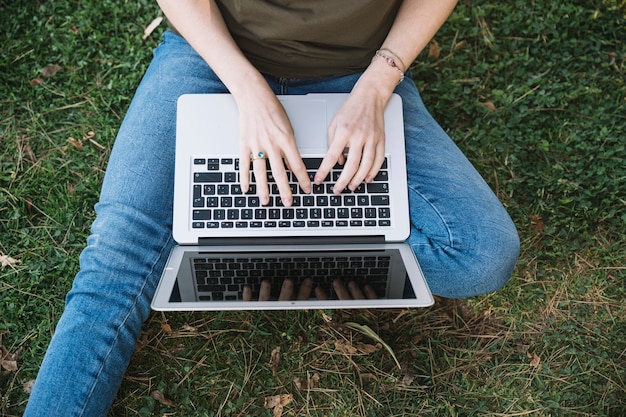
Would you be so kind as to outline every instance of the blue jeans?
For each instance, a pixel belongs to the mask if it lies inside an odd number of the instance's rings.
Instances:
[[[120,129],[112,151],[88,245],[80,256],[80,270],[66,299],[66,307],[44,359],[26,410],[26,416],[106,416],[123,377],[144,323],[150,312],[150,303],[169,252],[174,242],[171,237],[176,100],[183,93],[227,93],[226,88],[207,65],[182,38],[167,31],[138,89]],[[433,293],[447,297],[465,297],[491,292],[503,286],[512,272],[519,252],[519,239],[512,221],[494,194],[449,137],[427,112],[412,80],[408,76],[395,91],[403,97],[412,230],[408,241],[415,252]],[[349,92],[360,75],[356,74],[323,79],[289,80],[266,79],[276,94],[303,94],[311,92]]]

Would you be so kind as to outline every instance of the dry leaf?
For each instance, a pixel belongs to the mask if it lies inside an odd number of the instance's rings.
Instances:
[[[0,367],[6,371],[10,372],[14,372],[18,370],[17,364],[17,360],[20,352],[19,351],[13,354],[8,351],[4,346],[0,345]]]
[[[357,353],[358,351],[351,343],[338,340],[337,340],[333,342],[335,349],[339,351],[348,355],[353,355]]]
[[[31,79],[29,83],[32,87],[43,85],[45,82],[43,78],[38,78]]]
[[[83,150],[83,144],[81,140],[78,140],[72,137],[70,137],[69,136],[68,141],[76,150],[81,151]]]
[[[27,210],[31,218],[32,217],[34,216],[33,203],[32,199],[30,197],[26,197],[25,199],[26,205]]]
[[[275,347],[272,351],[270,357],[270,361],[266,364],[272,371],[274,375],[276,374],[280,361],[280,347]]]
[[[282,414],[283,408],[287,405],[293,400],[293,396],[290,394],[280,394],[282,395],[277,395],[265,398],[264,404],[264,408],[272,410],[273,416],[276,417],[280,417]]]
[[[174,407],[175,405],[171,399],[166,398],[164,394],[157,390],[151,392],[150,396],[157,401],[165,406]]]
[[[429,49],[428,56],[435,59],[439,59],[440,55],[440,49],[437,41],[433,40],[430,44]]]
[[[497,109],[494,103],[490,101],[486,101],[488,102],[481,102],[482,105],[488,108],[489,111],[494,112],[497,110]]]
[[[414,377],[410,375],[406,374],[405,374],[402,379],[401,384],[406,386],[410,386],[412,383],[414,379]]]
[[[171,326],[167,323],[162,323],[161,326],[162,330],[167,333],[172,333],[173,330],[172,330]]]
[[[33,388],[35,383],[35,380],[30,380],[23,383],[23,389],[25,393],[30,394],[31,394]]]
[[[309,390],[314,389],[318,387],[320,378],[319,374],[315,373],[312,377],[307,377],[306,381],[302,381],[299,377],[295,377],[293,380],[298,390]]]
[[[464,47],[467,43],[467,41],[465,40],[461,40],[461,41],[455,44],[453,48],[454,51],[456,51]]]
[[[544,224],[541,218],[537,215],[531,215],[530,218],[531,226],[534,231],[538,234],[542,234],[544,230]]]
[[[142,38],[144,40],[146,40],[152,33],[161,23],[163,21],[163,17],[156,17],[144,30],[144,34]]]
[[[1,255],[0,257],[0,261],[1,267],[3,270],[6,266],[10,266],[12,267],[17,264],[21,262],[21,260],[18,260],[11,257],[7,255]]]
[[[533,368],[537,368],[540,364],[541,360],[539,356],[535,354],[527,354],[528,358],[531,358],[530,366]]]
[[[41,69],[41,73],[44,78],[49,78],[55,75],[61,70],[61,66],[57,64],[53,64]]]

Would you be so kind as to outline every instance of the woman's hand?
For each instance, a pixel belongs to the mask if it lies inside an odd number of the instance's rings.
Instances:
[[[244,100],[237,102],[239,108],[240,144],[240,161],[239,165],[241,188],[244,193],[250,189],[250,165],[247,160],[252,160],[252,168],[256,182],[256,188],[261,204],[266,205],[269,201],[269,188],[267,178],[267,158],[278,189],[283,205],[290,207],[293,199],[285,167],[285,163],[295,175],[302,190],[306,193],[311,192],[311,183],[298,149],[291,124],[285,110],[270,89],[261,96],[256,98],[249,96]]]
[[[250,159],[256,183],[256,191],[262,205],[268,204],[270,191],[268,184],[266,159],[269,160],[269,165],[276,182],[283,205],[292,206],[292,195],[285,167],[285,163],[296,177],[301,188],[306,193],[311,192],[311,182],[297,147],[292,126],[282,105],[269,88],[267,92],[261,91],[262,96],[256,98],[249,94],[244,101],[238,101],[240,124],[240,181],[243,193],[248,192],[250,184]]]
[[[385,155],[385,142],[384,111],[398,80],[395,70],[390,74],[387,64],[374,61],[362,75],[350,94],[333,118],[329,127],[328,136],[328,150],[314,178],[315,184],[320,184],[326,177],[334,165],[338,163],[344,166],[342,172],[334,186],[333,192],[339,195],[346,187],[353,191],[363,182],[371,182],[378,172],[384,161]]]

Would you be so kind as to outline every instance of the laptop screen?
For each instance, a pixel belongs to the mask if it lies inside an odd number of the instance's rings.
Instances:
[[[294,286],[294,298],[305,278],[311,281],[312,288],[307,300],[315,300],[317,294],[323,297],[325,303],[339,299],[336,289],[336,284],[347,289],[352,280],[370,299],[414,299],[415,295],[402,259],[397,249],[341,250],[295,251],[274,251],[230,252],[186,251],[181,262],[178,275],[169,298],[170,303],[185,302],[215,303],[259,300],[261,298],[266,301],[278,300],[283,282],[287,279],[291,280]],[[260,290],[264,281],[265,289]],[[269,300],[267,290],[269,286]]]

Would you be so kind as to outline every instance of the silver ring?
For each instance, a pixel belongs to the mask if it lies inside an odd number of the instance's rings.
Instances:
[[[261,151],[257,152],[256,155],[252,154],[251,154],[250,158],[253,162],[253,160],[261,159],[265,159],[266,157],[265,153]]]

